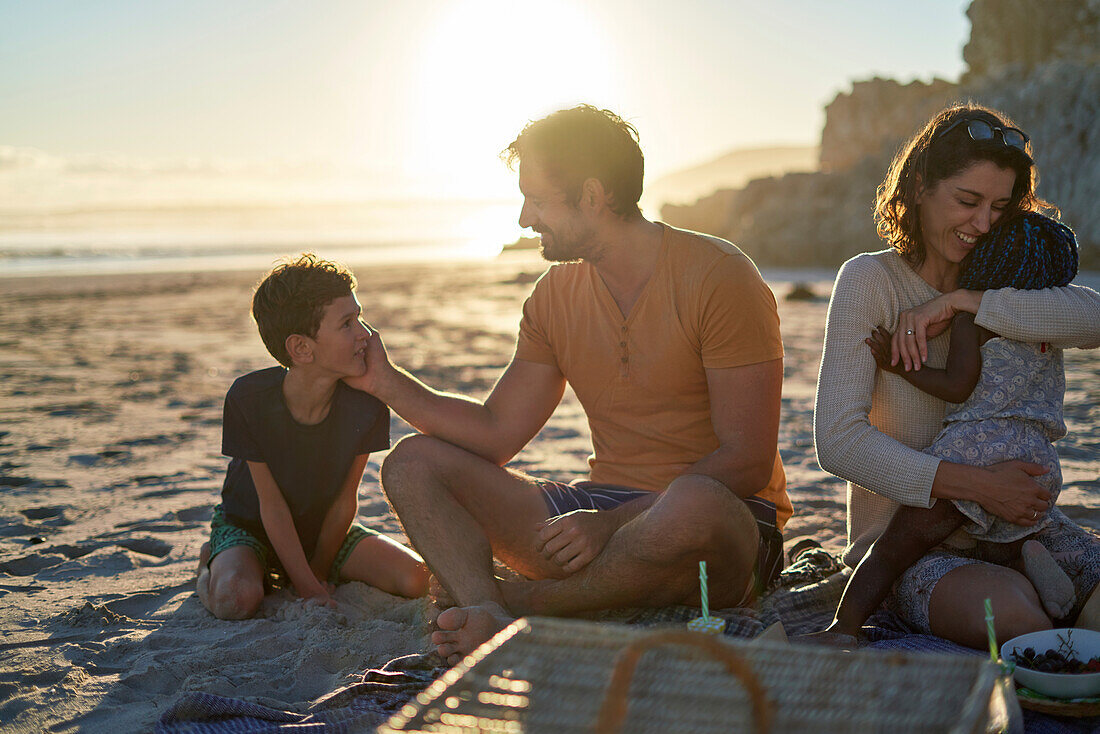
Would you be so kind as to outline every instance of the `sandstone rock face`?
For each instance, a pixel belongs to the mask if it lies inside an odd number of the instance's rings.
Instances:
[[[903,85],[894,80],[875,78],[868,81],[854,81],[852,92],[838,94],[826,108],[826,120],[821,139],[820,166],[823,171],[842,171],[850,168],[867,157],[891,158],[899,143],[915,133],[921,123],[958,97],[958,86],[938,78],[929,84],[916,81]]]
[[[1080,247],[1082,267],[1100,268],[1100,154],[1100,65],[1065,61],[1037,65],[1031,73],[1022,74],[1011,68],[975,81],[965,87],[970,96],[986,105],[1002,110],[1022,126],[1031,137],[1034,156],[1039,174],[1038,195],[1061,208],[1062,220],[1076,231]]]
[[[876,236],[872,213],[873,201],[880,167],[869,159],[846,171],[825,173],[801,173],[752,181],[744,189],[720,191],[692,205],[662,207],[662,219],[676,226],[715,234],[735,242],[759,264],[791,267],[813,265],[837,266],[856,253],[882,247]]]
[[[1010,65],[1025,73],[1044,63],[1057,60],[1094,63],[1100,55],[1100,0],[1055,0],[1039,3],[1034,0],[973,0],[967,11],[972,27],[971,37],[963,52],[963,57],[969,68],[965,81],[996,73]]]
[[[763,265],[837,265],[858,252],[883,248],[872,223],[874,195],[897,148],[937,111],[954,101],[969,100],[1003,111],[1030,135],[1040,176],[1039,195],[1060,208],[1063,220],[1077,232],[1083,268],[1100,268],[1100,117],[1100,0],[1054,0],[1040,4],[1032,0],[974,0],[968,11],[973,33],[964,53],[970,68],[959,84],[944,81],[901,83],[881,78],[853,83],[852,91],[839,94],[826,108],[827,118],[821,141],[821,172],[752,181],[742,189],[717,192],[693,205],[662,207],[662,217],[672,224],[711,233],[734,241]]]

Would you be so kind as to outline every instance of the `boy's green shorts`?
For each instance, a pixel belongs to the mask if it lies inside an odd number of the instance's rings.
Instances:
[[[286,574],[273,547],[248,531],[233,524],[226,518],[221,505],[217,505],[214,509],[211,521],[210,560],[223,551],[235,546],[245,546],[251,548],[258,556],[269,574],[264,584],[270,586],[272,573],[285,578]],[[339,581],[340,571],[359,542],[368,536],[377,536],[382,535],[357,523],[353,523],[338,551],[331,567],[328,581],[334,584]]]

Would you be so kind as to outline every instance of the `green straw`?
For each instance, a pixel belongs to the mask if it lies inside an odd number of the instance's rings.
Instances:
[[[992,612],[991,599],[986,598],[984,602],[985,612],[985,618],[987,626],[987,632],[991,659],[995,664],[998,660],[998,655],[996,641],[996,637],[994,629],[994,617]]]
[[[705,622],[709,620],[708,595],[706,565],[706,561],[699,561],[699,571],[701,594],[701,602],[702,618]]]

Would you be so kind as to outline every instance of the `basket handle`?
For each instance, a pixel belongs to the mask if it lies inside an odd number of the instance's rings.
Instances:
[[[724,664],[727,671],[739,681],[750,697],[756,731],[765,734],[771,730],[772,706],[763,687],[747,661],[739,654],[713,636],[689,631],[669,631],[652,634],[631,643],[618,654],[607,692],[599,713],[596,731],[602,734],[618,732],[626,717],[629,691],[635,668],[642,655],[648,650],[661,645],[684,645],[699,648]]]

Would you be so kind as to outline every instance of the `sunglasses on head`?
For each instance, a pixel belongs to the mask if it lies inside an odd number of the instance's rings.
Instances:
[[[995,140],[995,135],[999,133],[1003,145],[1016,149],[1028,155],[1026,147],[1030,136],[1017,128],[1009,126],[1001,127],[995,126],[981,119],[973,119],[963,118],[956,121],[935,135],[935,139],[941,138],[960,125],[966,125],[966,129],[971,139],[975,141]]]

